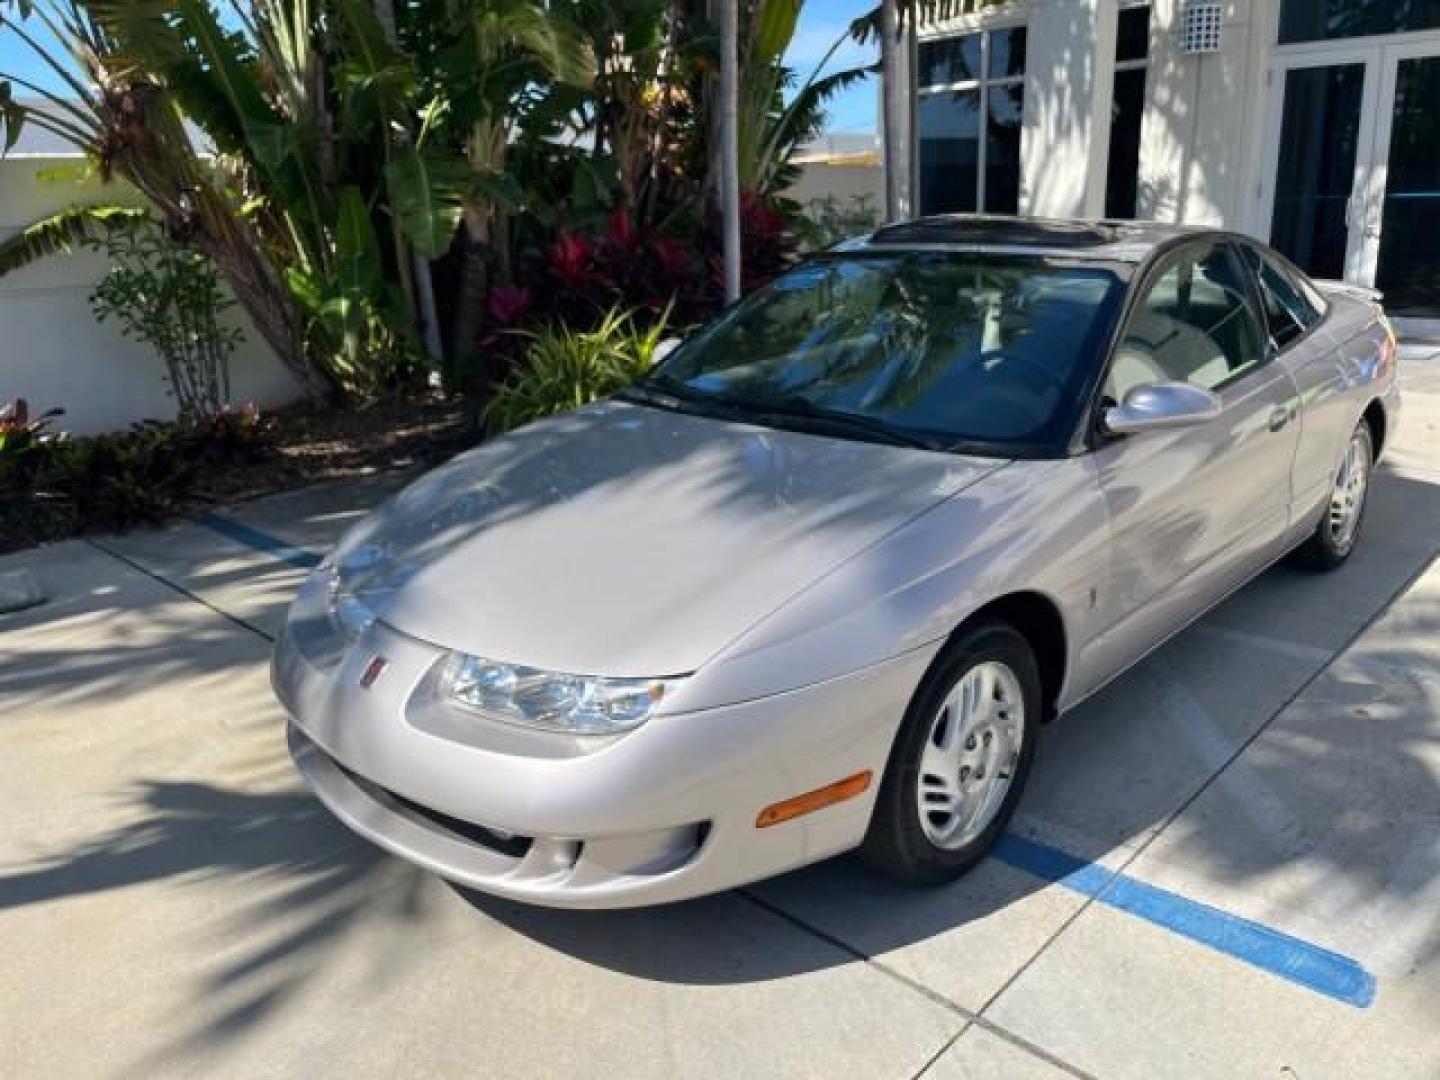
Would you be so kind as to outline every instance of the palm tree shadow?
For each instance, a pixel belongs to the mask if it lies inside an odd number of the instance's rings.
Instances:
[[[143,781],[129,793],[129,802],[140,811],[134,820],[56,856],[12,868],[0,867],[0,911],[159,882],[224,882],[236,902],[215,919],[201,919],[190,930],[202,940],[195,954],[211,957],[196,974],[195,1007],[173,1042],[157,1052],[156,1058],[205,1050],[245,1035],[327,971],[332,954],[363,927],[382,922],[386,932],[370,935],[378,984],[383,984],[386,956],[396,961],[406,935],[395,932],[425,919],[427,875],[393,859],[345,831],[307,792],[252,793],[192,782]],[[159,1060],[137,1063],[131,1071],[150,1076]]]

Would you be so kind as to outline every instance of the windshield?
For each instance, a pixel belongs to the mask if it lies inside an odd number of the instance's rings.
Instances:
[[[724,315],[676,351],[651,376],[648,384],[700,402],[710,398],[740,413],[753,412],[761,422],[789,416],[831,421],[855,438],[887,432],[918,445],[1015,451],[1019,447],[1054,446],[1073,431],[1088,383],[1095,376],[1100,345],[1116,316],[1125,285],[1111,265],[1024,255],[924,251],[900,253],[858,253],[824,257],[789,272]]]

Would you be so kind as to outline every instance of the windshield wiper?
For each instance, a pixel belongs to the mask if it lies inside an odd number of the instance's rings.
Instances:
[[[617,391],[612,395],[615,399],[639,404],[652,405],[666,409],[689,411],[685,408],[688,403],[684,398],[670,392],[661,390],[652,384],[644,382],[636,382]]]
[[[948,448],[934,441],[900,431],[880,420],[859,414],[825,408],[800,395],[792,395],[771,403],[750,402],[756,410],[768,415],[802,420],[815,426],[824,426],[832,430],[870,436],[890,444],[931,451],[942,450]]]
[[[877,419],[820,406],[799,395],[792,395],[770,402],[697,390],[661,375],[651,375],[617,393],[617,397],[672,410],[698,412],[735,420],[764,423],[778,420],[803,422],[808,428],[825,428],[832,432],[863,436],[890,444],[931,451],[950,449],[946,445],[902,432]]]

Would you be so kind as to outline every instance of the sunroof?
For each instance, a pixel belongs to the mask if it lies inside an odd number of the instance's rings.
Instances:
[[[924,218],[884,227],[872,235],[871,242],[877,244],[985,244],[1084,249],[1111,243],[1117,239],[1117,230],[1103,226],[1073,223],[984,218],[957,216]]]

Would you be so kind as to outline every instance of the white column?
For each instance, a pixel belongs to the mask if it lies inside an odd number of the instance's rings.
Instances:
[[[889,221],[905,220],[914,216],[915,131],[913,122],[915,107],[914,66],[914,17],[902,21],[896,0],[883,0],[881,41],[882,97],[881,121],[884,150],[886,217]]]
[[[1091,91],[1092,104],[1086,186],[1084,194],[1084,217],[1103,218],[1108,184],[1109,148],[1114,102],[1114,75],[1117,51],[1119,0],[1097,0],[1093,9],[1094,25],[1094,69],[1096,74]]]
[[[738,0],[721,0],[721,67],[720,82],[722,181],[721,198],[725,293],[727,303],[732,303],[739,298],[741,290],[741,252],[738,129]]]
[[[1052,217],[1099,216],[1103,211],[1116,34],[1114,0],[1068,0],[1064,3],[1037,5],[1029,10],[1022,160],[1024,172],[1020,210],[1025,214]]]

